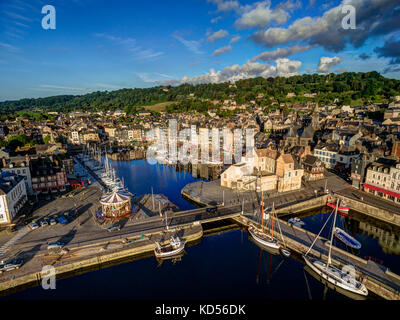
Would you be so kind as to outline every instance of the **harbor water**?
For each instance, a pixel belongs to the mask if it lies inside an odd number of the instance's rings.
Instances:
[[[238,227],[233,230],[206,235],[199,243],[185,248],[185,255],[178,261],[165,261],[160,265],[154,256],[120,264],[78,275],[57,281],[56,290],[45,290],[40,287],[31,288],[7,296],[1,299],[124,299],[147,300],[251,300],[345,300],[352,298],[325,287],[305,269],[301,257],[285,258],[262,249],[249,239],[247,232]],[[111,165],[115,168],[118,176],[124,178],[125,186],[133,193],[138,195],[153,192],[162,194],[183,210],[196,207],[181,197],[181,190],[186,184],[201,180],[193,177],[190,172],[183,171],[177,172],[173,167],[161,165],[151,165],[144,160],[111,161]],[[390,268],[394,272],[400,274],[400,250],[399,237],[397,229],[370,219],[366,219],[359,214],[351,212],[348,218],[338,217],[337,225],[351,234],[363,245],[359,252],[352,252],[363,258],[368,256]],[[304,228],[317,234],[330,214],[327,208],[323,209],[305,213],[299,216],[306,223]],[[331,229],[331,223],[328,223],[321,235],[327,238]],[[335,239],[334,245],[347,249]]]

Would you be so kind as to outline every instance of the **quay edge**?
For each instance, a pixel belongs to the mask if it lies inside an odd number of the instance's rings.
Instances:
[[[148,256],[152,256],[155,246],[154,242],[146,238],[141,245],[126,249],[119,250],[115,252],[103,254],[96,256],[65,264],[55,265],[56,279],[63,279],[78,274],[84,273],[93,270],[101,269],[103,267],[107,267],[107,264],[111,264],[114,262],[129,258],[139,257],[144,255]],[[37,286],[41,284],[42,278],[42,274],[40,270],[39,272],[33,272],[23,276],[14,278],[0,283],[0,296],[11,294],[25,288]],[[192,229],[187,235],[182,236],[182,239],[186,241],[189,244],[199,241],[203,236],[203,229],[201,225],[197,225],[185,228],[185,231]],[[153,234],[145,234],[146,237]],[[160,232],[154,233],[159,234]]]

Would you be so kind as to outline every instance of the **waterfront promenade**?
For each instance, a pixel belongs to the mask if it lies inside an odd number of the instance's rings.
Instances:
[[[325,179],[316,181],[303,183],[302,189],[289,192],[279,193],[276,191],[264,191],[264,207],[271,207],[274,203],[277,214],[281,217],[304,211],[325,206],[327,195],[325,191],[325,185],[329,192],[333,192],[347,203],[351,209],[367,215],[376,219],[393,224],[400,227],[400,205],[387,200],[378,198],[367,193],[352,187],[338,176],[328,173]],[[215,181],[207,182],[202,181],[189,184],[183,188],[181,192],[184,197],[196,203],[203,205],[217,204],[234,205],[244,204],[245,210],[259,210],[261,203],[261,193],[253,191],[238,191],[226,188],[220,186],[220,179]]]

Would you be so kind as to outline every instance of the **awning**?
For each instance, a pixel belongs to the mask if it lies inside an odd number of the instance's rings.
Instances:
[[[400,194],[381,188],[371,185],[367,184],[363,184],[364,188],[368,188],[368,189],[383,193],[394,197],[396,198],[400,198]]]

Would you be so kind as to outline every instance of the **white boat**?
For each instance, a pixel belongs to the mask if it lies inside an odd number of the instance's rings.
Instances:
[[[273,202],[272,210],[263,208],[263,192],[262,195],[262,203],[261,210],[262,214],[261,223],[261,230],[253,225],[249,226],[248,230],[253,239],[260,244],[265,247],[279,250],[284,256],[289,257],[291,252],[286,248],[286,245],[282,246],[280,242],[274,237],[274,216],[275,212],[274,208],[274,204]],[[263,229],[264,225],[264,217],[270,222],[270,214],[266,212],[271,212],[272,217],[271,222],[272,231],[271,235],[266,234]],[[279,220],[277,220],[280,231],[281,237],[284,244],[284,237],[283,239],[281,228],[280,230]]]
[[[171,238],[168,244],[164,245],[160,245],[160,243],[156,242],[156,247],[154,250],[155,256],[159,258],[169,257],[180,254],[184,249],[185,247],[185,241],[182,241],[179,237],[175,236],[177,237],[171,237]]]
[[[261,207],[261,229],[256,227],[252,225],[249,226],[248,230],[250,234],[256,242],[260,243],[261,245],[275,249],[279,249],[280,245],[278,241],[273,237],[273,233],[272,231],[272,236],[269,235],[264,232],[264,221],[265,211],[269,211],[264,209],[263,196],[263,192],[262,194]],[[269,215],[268,213],[268,217],[269,219]]]
[[[322,230],[325,226],[329,219],[328,218],[321,230],[319,234],[318,234],[308,250],[303,257],[307,265],[313,270],[320,276],[335,286],[351,292],[366,296],[368,295],[368,291],[364,284],[356,279],[353,275],[346,273],[331,265],[331,257],[333,237],[339,203],[338,199],[335,209],[334,221],[332,228],[331,239],[329,245],[328,263],[326,263],[314,257],[307,256]]]
[[[346,245],[355,249],[360,249],[361,247],[361,243],[345,231],[344,230],[337,227],[334,228],[334,233],[335,237],[342,241]]]
[[[305,222],[304,222],[297,217],[293,217],[295,218],[291,218],[288,220],[288,224],[289,223],[301,228],[302,227],[305,225]]]
[[[249,226],[248,230],[251,235],[255,241],[267,247],[275,249],[279,249],[280,247],[278,241],[274,238],[265,233],[261,229],[257,228],[254,226]]]
[[[336,286],[345,290],[365,296],[368,296],[368,291],[365,285],[355,279],[354,277],[347,273],[345,273],[333,266],[325,263],[315,258],[304,256],[303,257],[306,263],[309,267],[324,279]]]

